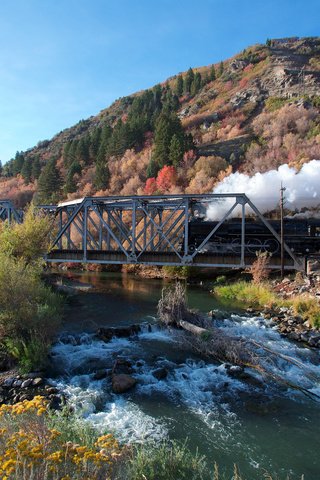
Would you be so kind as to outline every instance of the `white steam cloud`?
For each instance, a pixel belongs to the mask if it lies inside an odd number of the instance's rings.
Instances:
[[[288,164],[283,164],[276,170],[271,170],[263,174],[257,173],[251,177],[237,172],[226,177],[214,188],[213,193],[245,193],[257,208],[263,213],[279,208],[279,200],[281,183],[286,189],[284,193],[285,201],[285,208],[295,212],[299,211],[306,208],[316,208],[320,206],[320,160],[313,160],[304,164],[299,172],[294,168],[289,167]],[[227,199],[210,204],[207,210],[207,218],[211,220],[217,220],[222,218],[222,217],[234,203],[234,199]],[[240,215],[240,206],[233,211],[232,216]],[[248,206],[245,211],[248,213]]]

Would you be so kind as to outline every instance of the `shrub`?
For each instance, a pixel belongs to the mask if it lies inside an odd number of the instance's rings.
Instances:
[[[41,255],[48,247],[48,234],[50,227],[49,219],[36,214],[32,205],[27,212],[23,224],[2,224],[0,228],[0,340],[8,353],[19,361],[21,370],[26,371],[45,364],[50,341],[59,324],[62,311],[62,299],[49,288],[44,285],[41,280]]]
[[[4,344],[8,353],[19,362],[20,371],[24,373],[37,369],[41,369],[45,367],[50,345],[46,339],[38,338],[39,332],[36,332],[34,337],[29,339],[29,341],[13,337],[14,338],[8,337],[4,339]]]
[[[225,275],[221,275],[217,277],[216,277],[215,281],[215,285],[221,285],[225,284],[227,279]]]
[[[286,98],[278,97],[270,97],[266,100],[265,104],[266,110],[269,112],[273,112],[280,109],[281,108],[289,101],[291,101]]]
[[[101,480],[110,477],[112,467],[116,457],[120,452],[119,446],[114,437],[110,434],[99,437],[91,435],[91,427],[86,427],[90,430],[88,435],[78,434],[74,436],[75,430],[73,419],[69,417],[69,435],[66,434],[66,428],[61,431],[54,427],[64,425],[53,421],[47,412],[47,401],[39,396],[30,401],[25,401],[12,405],[1,405],[0,410],[0,473],[1,479],[14,480],[30,479],[39,480],[46,479],[56,480],[60,479],[69,480]]]
[[[269,252],[256,252],[257,259],[256,257],[256,259],[248,270],[248,272],[252,275],[253,283],[258,284],[260,284],[267,279],[269,275],[269,271],[267,267],[270,260],[270,257]]]
[[[293,301],[293,310],[296,315],[300,315],[304,320],[308,320],[312,325],[312,326],[316,328],[320,328],[320,306],[316,299],[301,297],[296,297]]]
[[[163,266],[163,271],[165,275],[165,277],[169,278],[178,279],[186,279],[197,276],[198,270],[196,267],[188,266]]]
[[[207,467],[204,457],[197,452],[193,454],[188,448],[186,443],[180,444],[176,442],[169,443],[163,442],[157,445],[147,445],[134,448],[128,467],[127,480],[140,480],[145,478],[149,480],[167,480],[171,479],[188,480],[201,480],[208,477]]]

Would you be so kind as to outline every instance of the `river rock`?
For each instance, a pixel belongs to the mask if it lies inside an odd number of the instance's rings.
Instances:
[[[19,379],[16,379],[13,383],[13,385],[12,386],[16,388],[20,388],[21,387],[23,382]]]
[[[118,374],[123,374],[130,375],[133,371],[132,367],[132,363],[128,360],[120,357],[118,358],[117,358],[114,364],[112,369],[112,373],[113,375]]]
[[[93,377],[94,380],[100,380],[106,377],[108,373],[108,370],[106,369],[100,369],[96,371]]]
[[[112,377],[112,389],[114,393],[122,393],[126,392],[135,386],[137,382],[137,380],[131,376],[126,374],[114,374]]]
[[[33,382],[33,380],[29,378],[29,379],[24,380],[21,385],[21,388],[27,388],[31,386]]]
[[[38,386],[42,385],[43,381],[43,378],[39,377],[38,377],[34,379],[32,383],[32,384],[34,387],[38,387]]]
[[[151,372],[153,376],[159,380],[162,380],[166,378],[168,374],[168,371],[164,368],[159,368]]]
[[[300,337],[298,333],[296,332],[291,332],[287,335],[289,339],[295,341],[299,341],[300,339]]]
[[[13,377],[8,377],[10,378],[6,378],[2,384],[2,386],[6,388],[10,388],[12,387],[14,382],[15,382],[15,378]]]
[[[97,330],[96,334],[97,338],[105,342],[109,342],[113,337],[121,337],[119,338],[128,337],[135,335],[141,331],[140,326],[138,325],[129,325],[131,326],[117,327],[102,327]]]

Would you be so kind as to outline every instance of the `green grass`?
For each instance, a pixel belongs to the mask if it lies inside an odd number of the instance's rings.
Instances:
[[[214,293],[221,299],[229,302],[234,301],[238,302],[244,306],[261,307],[292,307],[294,315],[300,315],[305,321],[307,320],[316,328],[320,328],[320,306],[317,300],[313,298],[308,298],[300,295],[290,299],[283,299],[273,292],[270,286],[266,283],[256,284],[250,282],[240,281],[231,284],[219,286],[214,285]]]
[[[231,284],[220,286],[216,286],[214,289],[215,294],[222,299],[231,301],[235,300],[244,304],[253,306],[258,307],[266,305],[271,306],[277,304],[278,300],[276,296],[270,289],[267,284],[256,284],[243,281],[239,281]]]

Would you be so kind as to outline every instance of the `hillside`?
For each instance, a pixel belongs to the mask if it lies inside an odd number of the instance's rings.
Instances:
[[[268,40],[265,45],[254,45],[233,57],[218,64],[192,69],[172,77],[151,89],[118,99],[109,107],[94,116],[58,133],[50,140],[42,141],[25,152],[20,152],[3,167],[0,183],[0,198],[12,198],[17,206],[23,206],[33,198],[42,203],[87,195],[175,193],[203,193],[211,191],[215,184],[233,171],[249,173],[264,172],[285,163],[300,168],[307,161],[320,158],[320,37]]]

